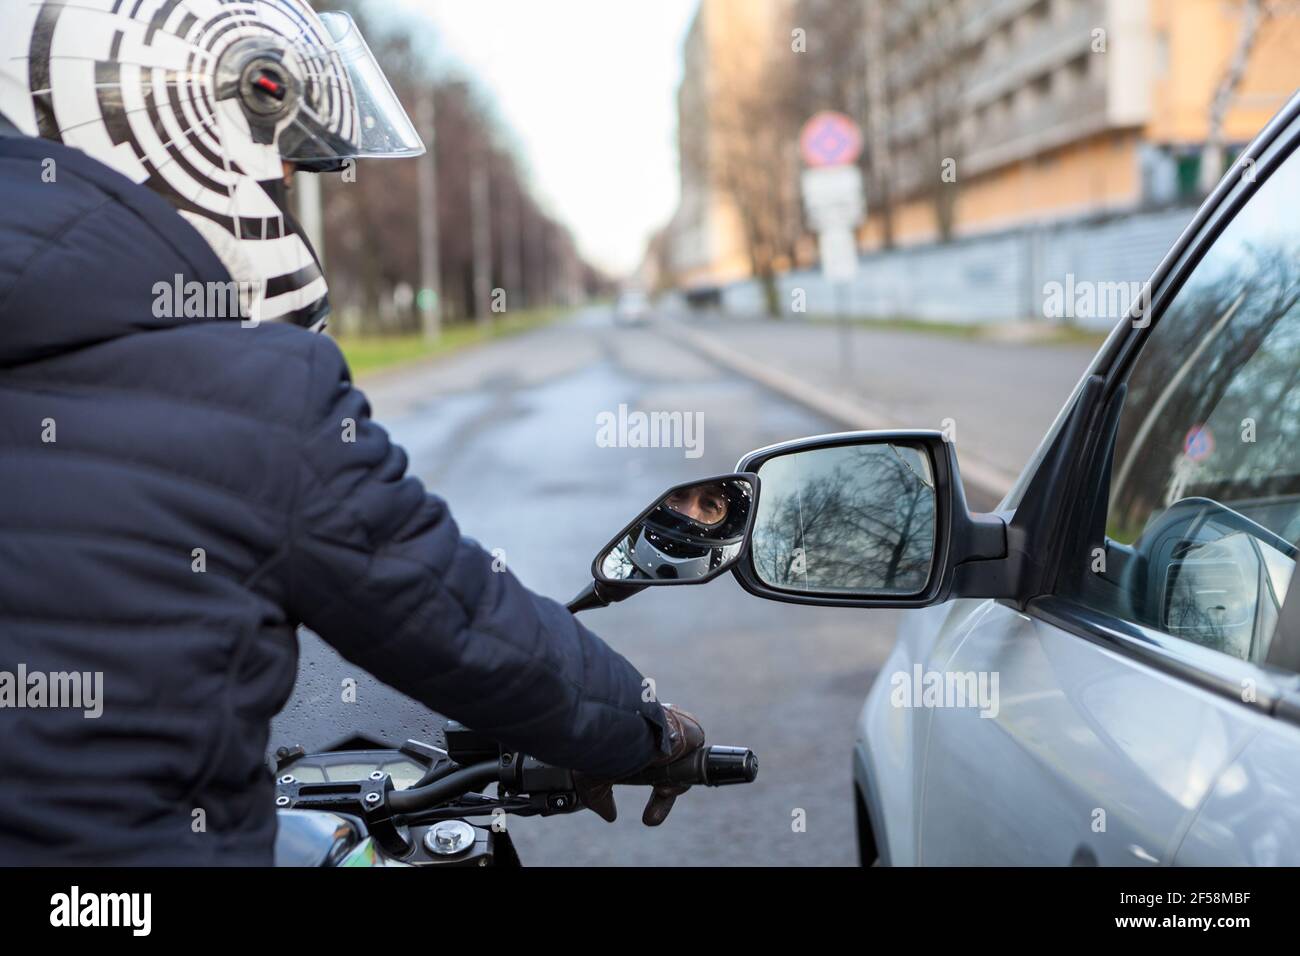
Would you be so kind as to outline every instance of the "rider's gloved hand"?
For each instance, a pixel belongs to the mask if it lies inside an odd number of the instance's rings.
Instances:
[[[669,704],[663,704],[670,752],[655,759],[646,769],[664,766],[681,759],[704,745],[705,735],[699,721],[690,714]],[[608,822],[613,822],[617,816],[612,787],[617,781],[594,778],[587,775],[575,773],[574,780],[577,791],[584,804]],[[643,812],[642,821],[646,826],[658,826],[666,819],[677,797],[690,788],[678,785],[655,785]]]

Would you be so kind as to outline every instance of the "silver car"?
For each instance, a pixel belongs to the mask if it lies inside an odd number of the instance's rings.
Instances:
[[[1300,863],[1300,595],[1287,600],[1300,537],[1300,154],[1300,97],[1280,113],[1235,164],[1108,339],[1012,491],[993,514],[969,513],[953,446],[938,432],[853,433],[801,440],[751,453],[736,470],[757,477],[757,505],[748,550],[735,572],[748,591],[771,599],[825,605],[905,608],[899,639],[862,707],[853,764],[862,862],[869,864],[1198,865]]]

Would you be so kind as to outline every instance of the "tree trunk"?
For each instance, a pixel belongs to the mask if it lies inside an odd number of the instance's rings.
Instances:
[[[767,315],[771,318],[776,319],[781,317],[779,293],[775,276],[771,269],[766,269],[760,277]]]
[[[1217,89],[1211,103],[1206,140],[1201,157],[1200,186],[1203,193],[1211,192],[1224,172],[1225,160],[1224,125],[1227,113],[1248,67],[1251,53],[1257,39],[1261,23],[1268,15],[1262,0],[1244,0],[1236,47]]]

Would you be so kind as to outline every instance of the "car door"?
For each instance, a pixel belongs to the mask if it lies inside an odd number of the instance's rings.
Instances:
[[[1300,749],[1295,662],[1300,659],[1300,610],[1286,604],[1300,536],[1300,158],[1290,154],[1298,132],[1294,121],[1274,131],[1237,181],[1224,185],[1164,274],[1150,319],[1138,315],[1102,365],[1090,440],[1073,466],[1083,478],[1060,540],[1061,557],[1043,593],[1025,603],[995,600],[941,665],[944,679],[978,679],[998,689],[991,708],[936,707],[930,719],[918,827],[919,862],[965,864],[1136,864],[1300,861]]]

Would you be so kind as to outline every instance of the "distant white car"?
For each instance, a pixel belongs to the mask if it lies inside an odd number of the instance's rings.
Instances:
[[[649,303],[645,294],[639,291],[626,291],[619,296],[615,307],[614,316],[616,324],[623,325],[639,325],[645,323],[649,316]]]

